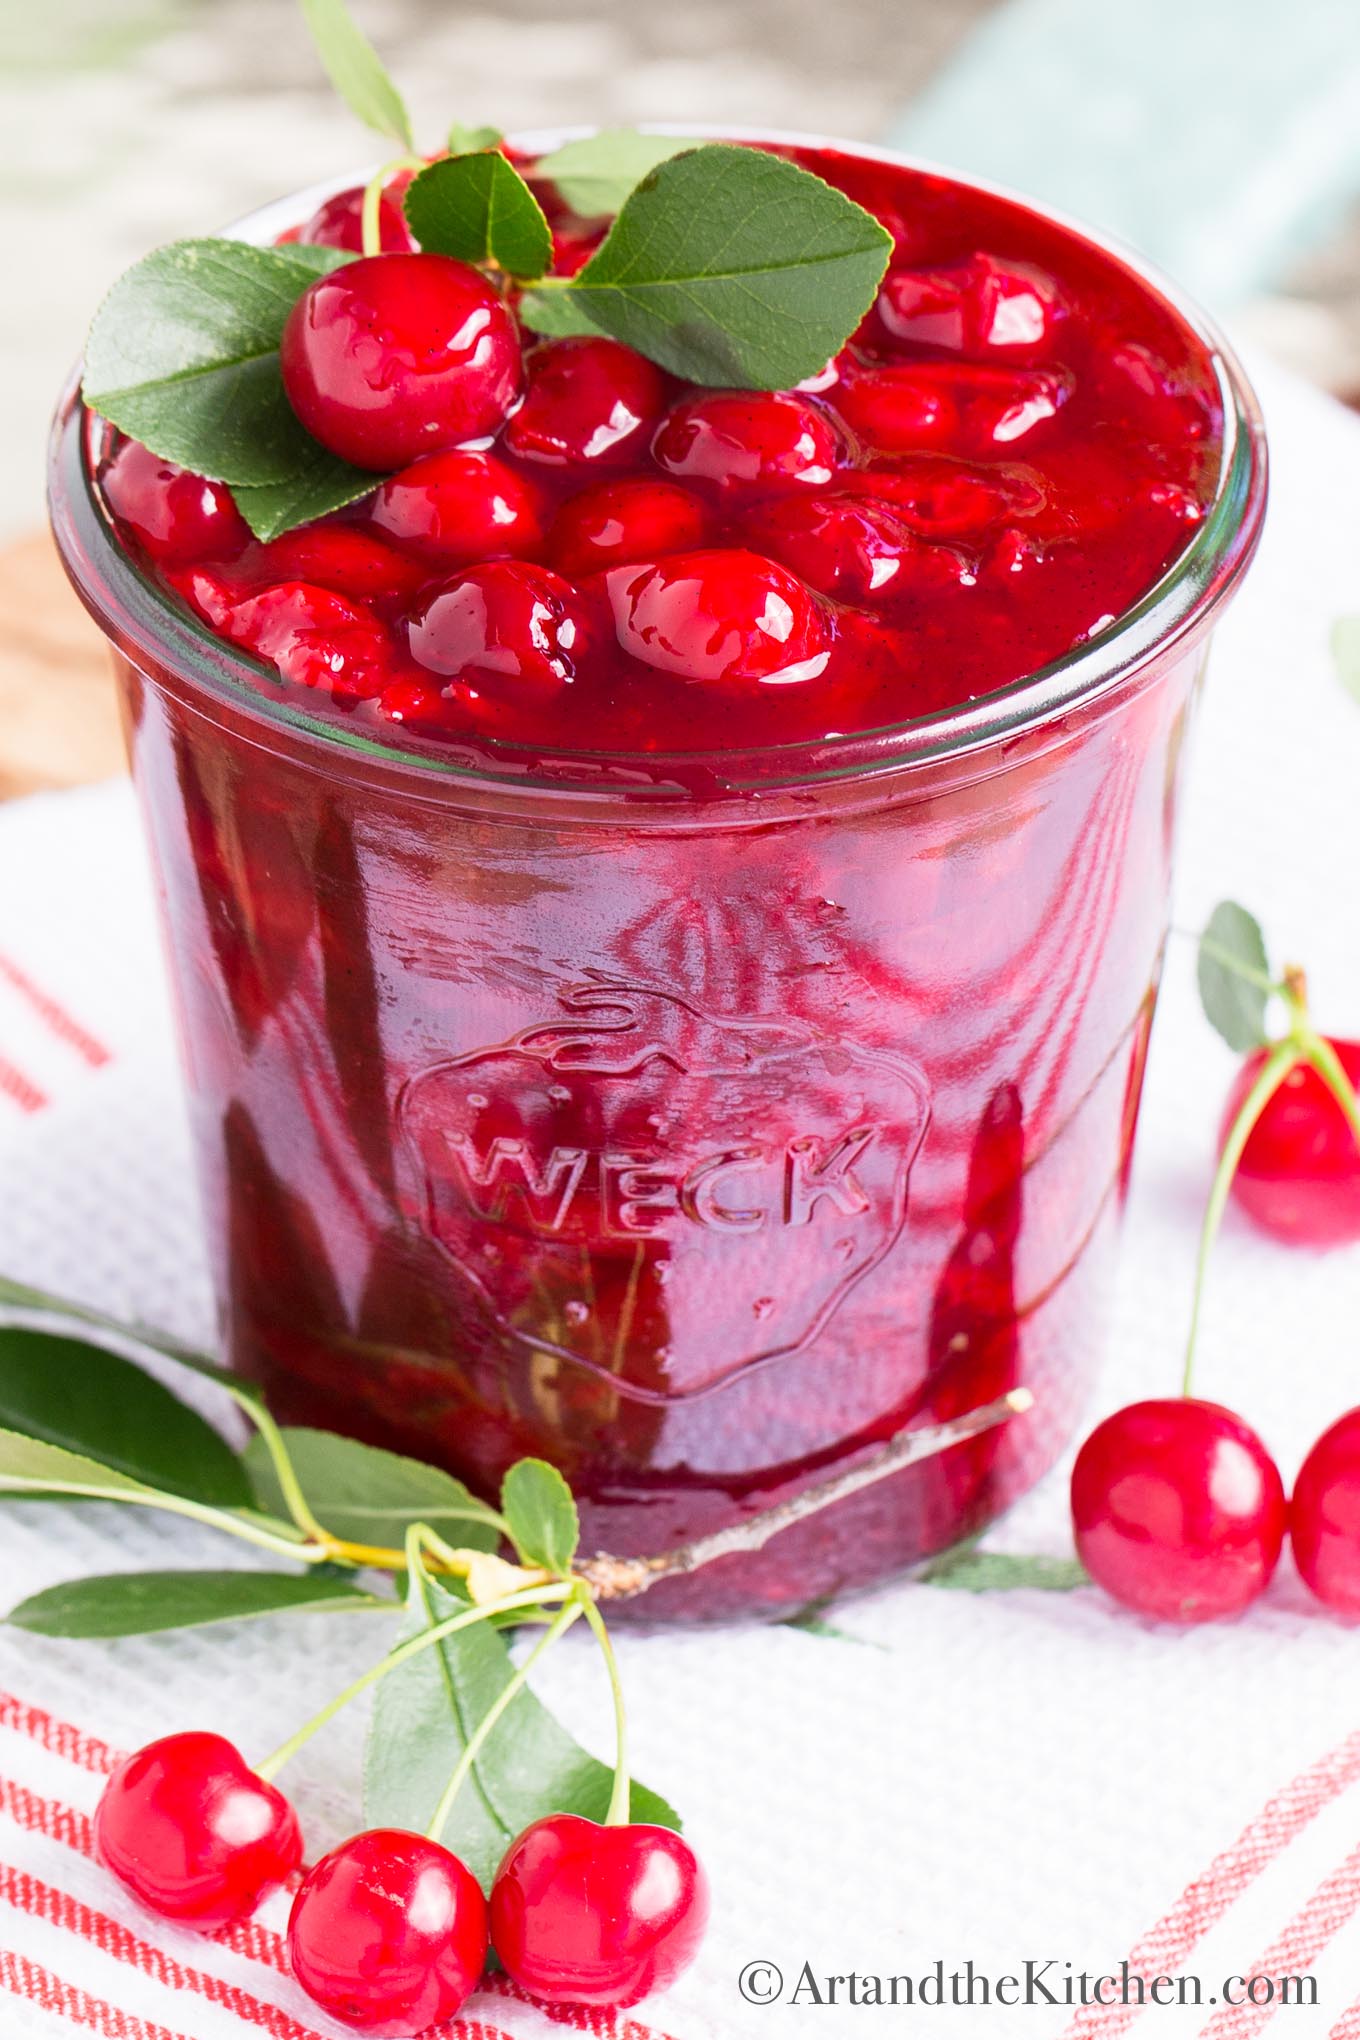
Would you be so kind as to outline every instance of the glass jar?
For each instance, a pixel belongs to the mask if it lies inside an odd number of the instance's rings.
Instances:
[[[1259,416],[1241,372],[1203,319],[1169,299],[1215,361],[1225,410],[1225,449],[1215,502],[1162,582],[1093,641],[1015,688],[896,728],[756,751],[649,755],[404,752],[310,713],[304,700],[180,610],[119,548],[90,479],[104,430],[68,391],[54,437],[52,516],[68,571],[111,645],[160,893],[224,1343],[232,1365],[265,1384],[276,1414],[438,1461],[486,1492],[526,1452],[561,1465],[580,1500],[586,1550],[657,1553],[849,1466],[898,1430],[959,1414],[1023,1382],[1037,1398],[1032,1414],[886,1480],[771,1542],[653,1590],[648,1617],[782,1612],[884,1576],[977,1529],[1048,1467],[1070,1430],[1094,1371],[1162,956],[1181,761],[1211,622],[1254,551],[1266,492]],[[272,238],[306,199],[247,223],[251,237]]]

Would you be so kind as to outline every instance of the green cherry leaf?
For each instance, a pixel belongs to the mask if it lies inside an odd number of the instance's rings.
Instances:
[[[400,1550],[410,1523],[422,1521],[453,1546],[492,1551],[500,1541],[500,1519],[459,1481],[439,1468],[323,1431],[287,1427],[281,1432],[302,1491],[316,1518],[328,1532],[346,1542]],[[260,1506],[273,1515],[287,1514],[264,1440],[256,1437],[244,1455]]]
[[[448,132],[446,146],[449,154],[455,156],[495,147],[504,139],[500,130],[490,125],[468,125],[454,121]]]
[[[340,96],[362,123],[402,144],[410,152],[415,146],[409,116],[403,100],[372,44],[358,27],[343,0],[302,0],[305,19],[322,63]]]
[[[1088,1573],[1076,1558],[1041,1555],[1018,1555],[984,1552],[970,1546],[944,1553],[921,1571],[917,1579],[930,1586],[978,1593],[1026,1588],[1054,1592],[1070,1591],[1090,1583]]]
[[[568,1484],[556,1468],[539,1459],[524,1459],[511,1466],[502,1486],[501,1509],[522,1562],[564,1575],[569,1574],[581,1536],[577,1509]]]
[[[232,496],[255,537],[265,542],[295,527],[346,506],[369,494],[381,479],[377,474],[348,465],[312,440],[297,471],[287,480],[250,486],[233,485]]]
[[[688,380],[708,385],[784,389],[813,374],[839,349],[873,301],[891,250],[890,235],[869,213],[809,172],[763,150],[715,143],[672,157],[647,175],[627,200],[600,248],[561,295],[576,298],[596,326]]]
[[[521,324],[548,338],[581,337],[599,337],[605,329],[591,317],[584,295],[568,283],[549,281],[523,291],[517,310]]]
[[[318,449],[286,401],[277,350],[286,318],[307,283],[351,258],[342,251],[297,246],[264,249],[229,240],[207,239],[176,242],[145,257],[117,280],[96,316],[88,338],[83,389],[89,406],[160,456],[213,479],[250,486],[287,483],[314,464]]]
[[[485,1621],[420,1652],[386,1675],[378,1685],[365,1756],[365,1824],[426,1831],[463,1748],[513,1674],[513,1663],[501,1637]],[[487,1889],[511,1841],[533,1821],[551,1812],[571,1812],[602,1823],[609,1806],[613,1772],[582,1749],[528,1688],[515,1696],[482,1747],[455,1802],[443,1839]],[[467,1605],[418,1573],[412,1580],[403,1640]],[[664,1800],[633,1781],[631,1819],[676,1829],[680,1819]]]
[[[1342,686],[1353,699],[1360,703],[1360,616],[1353,615],[1337,618],[1332,627],[1330,641],[1335,671]]]
[[[1204,1015],[1231,1049],[1244,1054],[1263,1045],[1267,1040],[1266,1011],[1273,984],[1262,930],[1252,915],[1234,901],[1221,901],[1215,908],[1200,940],[1196,973]]]
[[[680,153],[702,146],[700,139],[647,134],[632,128],[605,130],[569,143],[539,160],[533,167],[533,179],[552,181],[566,206],[587,219],[617,213],[641,179],[663,162]]]
[[[53,1587],[24,1600],[7,1617],[9,1625],[43,1636],[89,1639],[122,1637],[200,1626],[277,1613],[392,1608],[392,1602],[361,1591],[351,1579],[245,1571],[150,1571],[142,1573],[89,1577]]]
[[[477,265],[493,263],[510,276],[532,279],[542,275],[552,262],[552,234],[541,207],[522,177],[497,150],[481,150],[440,159],[419,173],[407,190],[404,205],[407,222],[421,249]]]
[[[250,1507],[254,1498],[242,1461],[215,1429],[151,1375],[105,1348],[75,1338],[16,1328],[0,1329],[0,1426],[104,1464],[146,1485],[222,1508]]]
[[[61,1447],[8,1430],[0,1430],[0,1493],[16,1498],[65,1496],[75,1499],[125,1499],[131,1497],[145,1500],[161,1492],[119,1470]]]

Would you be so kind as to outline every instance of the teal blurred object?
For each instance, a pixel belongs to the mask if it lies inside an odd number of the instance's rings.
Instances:
[[[894,146],[1032,194],[1141,250],[1197,295],[1222,308],[1272,285],[1295,259],[1335,228],[1360,190],[1360,0],[1139,0],[1004,0],[885,137]]]

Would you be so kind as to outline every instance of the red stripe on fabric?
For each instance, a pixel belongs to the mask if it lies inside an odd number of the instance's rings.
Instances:
[[[1256,1978],[1279,1979],[1308,1973],[1309,1965],[1360,1908],[1360,1845],[1316,1889],[1306,1904],[1244,1974]],[[1249,2040],[1283,2008],[1278,1999],[1271,2004],[1226,2006],[1204,2028],[1200,2040]]]
[[[533,2007],[543,2016],[556,2023],[590,2035],[593,2040],[672,2040],[672,2036],[644,2024],[617,2010],[588,2007],[542,2004],[524,1991],[505,1973],[499,1972],[484,1979],[483,1989]]]
[[[1360,1999],[1356,1999],[1347,2008],[1329,2031],[1327,2040],[1360,2040]]]
[[[98,1775],[108,1775],[123,1754],[72,1724],[0,1690],[0,1725],[12,1728],[50,1751]],[[8,1815],[20,1827],[58,1841],[87,1857],[92,1856],[92,1825],[87,1815],[58,1801],[45,1798],[13,1780],[0,1776],[0,1814]],[[594,2040],[673,2040],[670,2035],[617,2012],[578,2007],[539,2005],[501,1972],[486,1978],[478,1991],[494,1993],[531,2006],[553,2022],[592,2035]],[[284,1937],[258,1921],[248,1919],[207,1938],[286,1977],[290,1973]],[[476,2018],[461,2016],[438,2031],[449,2040],[513,2040],[513,2036]]]
[[[88,1993],[21,1955],[0,1949],[0,1985],[15,1995],[109,2040],[192,2040],[189,2036],[146,2021]]]
[[[0,1899],[15,1909],[75,1934],[115,1960],[128,1964],[164,1986],[194,1993],[278,2040],[324,2040],[314,2028],[305,2025],[282,2008],[258,1999],[250,1993],[215,1976],[180,1962],[109,1916],[95,1911],[69,1894],[8,1865],[0,1864]]]
[[[1360,1777],[1360,1732],[1354,1734],[1274,1796],[1243,1830],[1233,1845],[1219,1856],[1189,1886],[1162,1920],[1129,1952],[1129,1971],[1146,1979],[1177,1973],[1201,1938],[1316,1815]],[[1120,2004],[1084,2007],[1065,2030],[1060,2040],[1112,2040],[1136,2019],[1143,2007]]]
[[[10,1098],[24,1113],[33,1114],[43,1109],[50,1103],[47,1095],[14,1065],[0,1056],[0,1094]]]
[[[40,1833],[67,1846],[86,1858],[92,1856],[92,1826],[88,1817],[76,1809],[45,1798],[10,1779],[0,1778],[0,1810],[26,1831]],[[205,1946],[219,1945],[286,1977],[290,1974],[284,1937],[255,1920],[241,1922],[205,1939]],[[473,2016],[460,2015],[438,2030],[439,2040],[514,2040],[503,2029]],[[279,2040],[323,2040],[296,2022],[281,2028],[256,2018],[255,2023]],[[9,1897],[8,1879],[27,1876],[0,1863],[0,1897]],[[619,2036],[619,2040],[665,2040],[665,2036],[653,2036],[640,2029]],[[212,1999],[246,2018],[239,2004],[220,1997]],[[135,1960],[112,1946],[104,1949],[122,1960]],[[199,1988],[194,1982],[184,1982],[178,1988]],[[148,1975],[153,1973],[143,1961],[137,1963]],[[94,1935],[85,1934],[97,1945],[104,1946]],[[260,2005],[261,2012],[273,2012],[275,2008]],[[102,1921],[103,1915],[90,1914],[91,1920]],[[144,2040],[139,2032],[128,2040]],[[109,1921],[116,1934],[124,1931]],[[241,2002],[257,2002],[244,1995]],[[149,1950],[160,1960],[159,1951]]]
[[[7,1692],[0,1690],[0,1726],[17,1731],[50,1752],[98,1775],[107,1775],[121,1759],[121,1754],[102,1741]]]
[[[40,1833],[88,1857],[92,1852],[92,1828],[89,1818],[78,1810],[45,1798],[12,1780],[0,1776],[0,1811],[26,1831]]]
[[[92,1068],[105,1067],[112,1059],[111,1051],[75,1018],[56,998],[41,987],[7,955],[0,951],[0,976],[23,997],[53,1035],[71,1048]]]
[[[109,1956],[132,1967],[165,1987],[194,1993],[276,2040],[326,2040],[316,2029],[303,2023],[288,2011],[210,1973],[182,1963],[108,1915],[97,1912],[73,1896],[6,1864],[0,1864],[0,1898],[17,1910],[75,1934]],[[459,2016],[437,2030],[449,2040],[511,2040],[511,2036],[479,2020]],[[205,1947],[221,1940],[220,1936],[205,1940]]]

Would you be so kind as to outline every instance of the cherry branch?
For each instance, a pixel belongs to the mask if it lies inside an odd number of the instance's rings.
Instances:
[[[599,1601],[635,1599],[664,1578],[691,1573],[726,1556],[759,1552],[778,1534],[898,1472],[944,1452],[1028,1411],[1035,1401],[1029,1389],[1021,1387],[956,1419],[929,1428],[900,1432],[862,1463],[813,1485],[788,1500],[760,1512],[744,1521],[655,1556],[624,1559],[602,1554],[577,1564],[576,1573],[587,1581]]]

